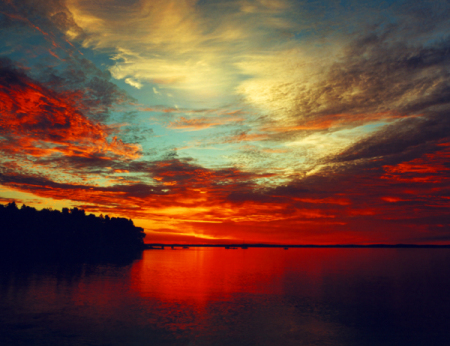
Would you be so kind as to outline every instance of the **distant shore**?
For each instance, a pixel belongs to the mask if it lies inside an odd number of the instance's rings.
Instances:
[[[314,244],[241,244],[185,244],[175,243],[171,244],[157,243],[148,243],[143,245],[145,249],[154,249],[175,248],[205,247],[233,249],[244,248],[242,249],[251,248],[282,248],[286,249],[291,248],[450,248],[450,244],[445,245],[429,244],[371,244],[367,245],[349,244],[316,245]]]

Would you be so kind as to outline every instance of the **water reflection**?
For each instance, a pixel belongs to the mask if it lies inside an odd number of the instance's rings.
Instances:
[[[4,266],[0,277],[0,345],[272,345],[447,345],[450,334],[450,251],[446,249],[289,249],[258,249],[238,250],[192,249],[185,250],[144,251],[142,259],[127,265],[97,264],[49,265],[37,264],[18,267]]]

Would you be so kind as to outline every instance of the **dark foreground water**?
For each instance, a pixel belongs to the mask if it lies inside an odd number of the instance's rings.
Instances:
[[[184,250],[145,250],[142,259],[125,266],[101,264],[48,265],[24,263],[0,266],[0,345],[237,345],[450,345],[450,249],[288,249],[263,249],[233,250],[200,248]]]

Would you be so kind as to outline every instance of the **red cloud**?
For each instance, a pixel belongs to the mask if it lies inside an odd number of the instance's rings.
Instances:
[[[450,148],[449,143],[444,143],[439,146],[444,148],[434,153],[426,154],[422,157],[406,162],[400,163],[396,165],[389,165],[383,166],[385,173],[382,178],[385,179],[396,180],[400,182],[431,183],[441,183],[450,181],[449,174],[450,169],[448,166],[448,162],[450,162]]]
[[[0,142],[1,151],[12,153],[20,153],[35,156],[45,156],[57,153],[69,156],[85,156],[100,155],[106,157],[110,155],[116,155],[126,158],[132,159],[140,156],[140,147],[133,144],[127,144],[115,137],[109,140],[112,130],[106,126],[91,120],[82,113],[77,106],[82,98],[82,92],[55,92],[39,84],[17,70],[10,67],[0,65],[1,70],[0,83],[0,120],[1,132],[6,139]]]
[[[334,180],[311,178],[283,188],[272,189],[257,185],[256,180],[267,176],[235,169],[209,169],[195,164],[188,160],[171,159],[157,162],[131,162],[109,169],[123,172],[128,171],[129,175],[146,173],[147,177],[153,177],[152,183],[134,183],[130,181],[108,187],[102,187],[93,185],[61,184],[35,176],[20,176],[14,168],[15,175],[0,176],[5,186],[56,200],[71,200],[91,212],[120,215],[137,220],[148,220],[146,224],[138,223],[160,240],[164,233],[182,232],[175,238],[188,242],[216,242],[220,239],[227,241],[269,242],[330,244],[335,243],[383,243],[420,242],[425,235],[435,235],[435,227],[440,232],[450,225],[450,220],[443,212],[449,205],[448,192],[443,194],[446,184],[418,183],[411,179],[406,183],[393,178],[387,179],[383,170],[365,170],[338,177]],[[442,151],[414,160],[414,164],[430,165],[443,163],[446,159],[447,146]],[[406,173],[419,175],[430,170]],[[441,171],[440,175],[443,182],[447,171]],[[153,242],[150,235],[146,241]]]
[[[139,158],[139,147],[111,137],[115,129],[93,121],[84,115],[88,106],[83,104],[83,95],[79,92],[56,92],[40,84],[16,70],[6,66],[0,76],[0,122],[3,139],[0,143],[2,153],[15,157],[27,155],[37,158],[55,155],[83,159],[111,161],[98,167],[108,169],[107,174],[126,173],[130,179],[108,187],[101,187],[86,181],[82,183],[58,183],[40,175],[27,172],[10,160],[4,163],[0,175],[1,184],[10,188],[57,200],[70,200],[91,211],[125,216],[156,223],[150,230],[165,229],[171,231],[178,229],[199,239],[245,239],[249,241],[299,243],[347,243],[394,242],[421,234],[431,227],[447,227],[450,223],[442,210],[448,207],[448,164],[450,157],[450,147],[447,143],[441,144],[439,151],[414,160],[393,165],[386,165],[382,169],[352,172],[329,181],[308,179],[300,182],[306,188],[300,188],[294,183],[290,186],[272,189],[257,184],[257,180],[275,175],[244,172],[236,168],[220,169],[209,169],[195,164],[191,161],[174,159],[155,162],[146,162],[127,160],[112,160],[118,157],[128,159]],[[267,134],[248,134],[244,132],[232,137],[232,141],[264,140]]]

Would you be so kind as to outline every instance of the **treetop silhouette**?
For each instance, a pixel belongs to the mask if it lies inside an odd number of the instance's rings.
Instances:
[[[141,227],[136,227],[131,219],[112,217],[102,215],[98,217],[92,214],[87,215],[83,209],[74,208],[70,209],[64,207],[61,211],[48,208],[40,210],[24,205],[19,208],[14,201],[5,205],[0,205],[0,250],[3,255],[10,256],[17,256],[29,258],[116,258],[123,256],[134,255],[143,250],[143,239],[145,235]]]

